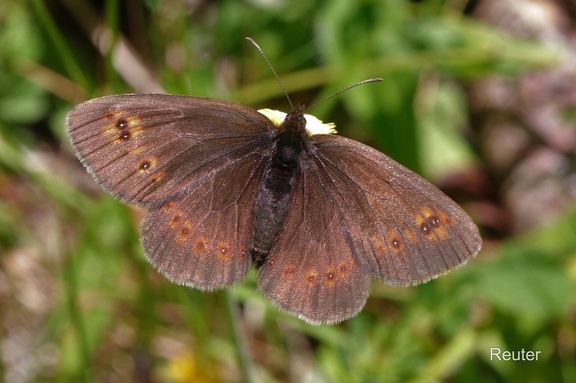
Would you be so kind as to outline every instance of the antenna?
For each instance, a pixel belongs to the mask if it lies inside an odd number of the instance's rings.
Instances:
[[[310,106],[306,108],[306,112],[307,111],[317,105],[342,93],[361,85],[368,83],[379,82],[383,81],[383,79],[381,78],[372,78],[370,79],[364,80],[352,85],[338,91],[314,103]]]
[[[284,93],[289,103],[292,110],[294,109],[293,104],[284,86],[276,72],[262,49],[251,37],[245,37],[259,52],[262,55]],[[320,103],[332,98],[340,94],[358,86],[363,84],[383,81],[383,78],[373,78],[364,80],[338,91],[322,99],[307,107],[305,111],[307,111]]]
[[[252,38],[248,37],[246,37],[246,41],[247,39],[259,52],[263,57],[271,70],[276,79],[284,93],[290,105],[291,109],[295,109],[290,98],[284,86],[276,72],[267,57],[262,49]]]

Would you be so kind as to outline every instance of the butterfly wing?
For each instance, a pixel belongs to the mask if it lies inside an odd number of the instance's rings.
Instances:
[[[453,201],[433,185],[378,151],[360,143],[340,136],[313,136],[315,157],[321,176],[346,224],[348,236],[353,244],[354,253],[362,265],[389,283],[406,285],[420,283],[443,274],[477,254],[482,242],[477,228],[469,216]]]
[[[477,228],[469,217],[459,206],[430,183],[378,151],[355,141],[338,136],[317,135],[312,137],[308,156],[302,162],[302,169],[294,188],[290,210],[279,238],[259,272],[259,288],[281,308],[312,323],[334,323],[355,315],[364,305],[368,295],[370,276],[377,276],[392,284],[416,284],[438,276],[463,263],[478,252],[481,246],[481,239]]]
[[[148,260],[170,279],[176,282],[204,289],[209,289],[231,285],[244,277],[251,264],[246,248],[249,243],[248,219],[261,181],[264,161],[274,130],[272,122],[251,108],[218,100],[157,94],[139,94],[103,97],[83,103],[70,112],[67,119],[69,134],[82,162],[103,187],[124,202],[139,204],[151,210],[142,225],[142,241]]]
[[[196,187],[209,180],[215,172],[269,144],[273,125],[268,119],[253,109],[240,105],[213,99],[157,94],[132,94],[103,97],[82,103],[68,114],[67,122],[69,135],[81,161],[102,186],[117,198],[128,203],[137,203],[146,207],[160,203],[171,197]]]
[[[228,166],[217,171],[209,181],[192,190],[182,198],[170,201],[159,208],[151,211],[144,221],[142,227],[142,243],[149,261],[160,271],[174,282],[205,290],[231,285],[242,280],[250,267],[252,262],[249,252],[251,241],[249,228],[252,209],[262,178],[265,164],[260,154],[254,153]]]
[[[315,163],[306,159],[302,160],[303,169],[297,176],[292,191],[291,205],[281,234],[259,270],[258,288],[278,306],[288,312],[314,324],[339,322],[356,314],[365,304],[369,291],[370,276],[369,271],[360,265],[342,213],[331,194],[332,190],[325,187],[321,174]]]

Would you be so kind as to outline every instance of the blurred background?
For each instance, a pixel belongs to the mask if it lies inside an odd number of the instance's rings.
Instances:
[[[283,0],[211,1],[109,0],[3,0],[0,5],[0,352],[0,381],[10,382],[576,382],[576,171],[574,153],[576,134],[576,4],[570,0],[401,0],[292,2]],[[288,109],[287,100],[260,54],[243,37],[253,37],[263,48],[294,102],[311,103],[360,80],[382,76],[383,82],[359,87],[320,104],[311,112],[323,120],[336,122],[339,133],[377,148],[438,185],[470,214],[483,232],[484,248],[476,258],[446,276],[417,287],[398,288],[375,281],[367,305],[359,315],[336,326],[311,326],[279,311],[257,292],[254,272],[244,282],[228,290],[206,293],[171,284],[146,263],[138,239],[138,226],[145,212],[121,204],[101,190],[77,161],[65,133],[65,114],[76,104],[93,97],[127,92],[161,92],[221,98],[260,108]],[[497,361],[490,358],[491,346],[510,351],[541,351],[538,361]]]

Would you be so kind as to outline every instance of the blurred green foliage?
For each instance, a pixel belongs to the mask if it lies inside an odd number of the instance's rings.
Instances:
[[[337,326],[312,327],[275,309],[256,291],[254,274],[228,292],[204,293],[168,283],[144,261],[136,229],[140,214],[87,185],[65,136],[64,114],[82,99],[154,86],[129,79],[113,48],[124,42],[131,47],[129,73],[137,62],[145,63],[155,81],[170,93],[225,98],[258,107],[287,108],[287,101],[262,57],[243,38],[249,35],[261,45],[294,102],[309,104],[365,78],[382,77],[385,82],[361,86],[318,105],[313,112],[325,121],[335,121],[340,133],[370,144],[424,175],[440,175],[447,163],[463,166],[482,162],[463,135],[467,110],[459,83],[491,75],[513,76],[556,63],[553,49],[513,38],[464,16],[458,2],[434,0],[412,2],[402,0],[294,2],[276,1],[160,2],[4,0],[0,6],[0,205],[0,247],[4,280],[11,281],[7,264],[15,249],[37,248],[51,288],[49,310],[38,315],[41,323],[37,344],[29,356],[34,362],[22,379],[10,363],[8,341],[16,327],[9,326],[7,310],[0,317],[4,323],[1,371],[6,381],[140,381],[207,382],[225,381],[390,382],[509,382],[576,381],[576,311],[575,212],[570,212],[540,231],[501,242],[486,240],[486,251],[460,270],[416,288],[394,288],[375,282],[372,296],[362,314]],[[512,350],[542,350],[541,360],[534,362],[490,361],[490,347]],[[18,307],[23,287],[14,285],[3,309],[25,313],[22,325],[36,322],[25,315],[33,313]],[[433,97],[422,84],[433,84]],[[100,52],[92,41],[100,36]]]

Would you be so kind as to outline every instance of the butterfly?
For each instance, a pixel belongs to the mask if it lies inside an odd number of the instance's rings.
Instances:
[[[203,290],[227,287],[242,281],[253,265],[258,271],[258,289],[280,308],[312,324],[336,323],[356,315],[365,305],[373,277],[395,285],[415,285],[446,273],[479,253],[482,242],[477,226],[458,205],[433,185],[380,152],[359,142],[334,134],[333,126],[305,114],[305,107],[297,106],[287,115],[268,110],[259,111],[239,104],[214,99],[161,94],[126,94],[98,98],[79,104],[67,116],[68,134],[81,162],[103,188],[124,203],[138,205],[149,211],[141,226],[141,242],[150,263],[173,282]]]

